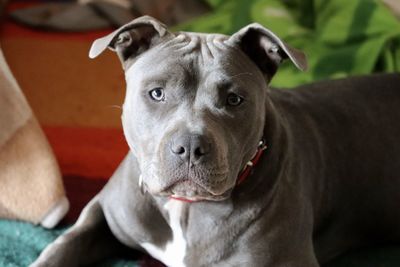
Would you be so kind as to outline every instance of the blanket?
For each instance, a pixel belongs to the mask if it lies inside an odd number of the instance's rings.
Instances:
[[[64,232],[67,228],[63,227],[53,230],[46,230],[42,228],[25,222],[7,221],[0,221],[0,266],[5,267],[18,267],[27,266],[35,260],[46,245],[55,239],[60,234]],[[136,260],[123,259],[110,259],[95,266],[105,267],[109,266],[118,267],[127,267],[150,266],[148,265],[143,265],[140,260],[134,261]]]

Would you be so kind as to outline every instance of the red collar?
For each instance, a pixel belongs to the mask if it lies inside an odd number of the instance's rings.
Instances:
[[[261,140],[258,147],[256,152],[253,158],[249,161],[248,161],[246,165],[239,175],[237,180],[236,185],[239,185],[250,176],[252,168],[254,168],[257,164],[259,161],[264,151],[267,147],[264,140]]]
[[[236,183],[236,187],[242,183],[250,176],[252,169],[256,166],[260,159],[263,153],[267,148],[267,147],[264,140],[261,140],[253,157],[250,161],[248,161],[243,169],[239,175]],[[171,196],[168,198],[172,199],[190,203],[195,202],[197,202],[188,199],[177,197]]]

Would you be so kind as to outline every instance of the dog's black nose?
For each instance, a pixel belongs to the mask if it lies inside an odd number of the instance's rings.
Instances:
[[[197,163],[201,159],[210,152],[210,147],[211,147],[210,143],[205,136],[201,135],[184,134],[184,135],[177,136],[172,140],[170,148],[171,152],[176,156],[180,157],[182,160],[189,161],[193,163]]]

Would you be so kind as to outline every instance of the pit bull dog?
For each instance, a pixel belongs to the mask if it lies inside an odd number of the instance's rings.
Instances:
[[[89,57],[94,58],[108,48],[116,52],[124,68],[127,86],[126,98],[123,105],[122,123],[130,151],[103,190],[85,207],[76,224],[46,248],[32,266],[78,266],[90,264],[119,251],[122,245],[148,253],[168,266],[227,266],[316,267],[349,249],[359,246],[400,240],[400,74],[378,75],[317,83],[290,90],[274,90],[267,86],[282,60],[289,59],[301,70],[308,68],[304,54],[283,42],[274,33],[258,24],[250,24],[231,36],[182,32],[173,34],[161,23],[146,15],[93,42]]]

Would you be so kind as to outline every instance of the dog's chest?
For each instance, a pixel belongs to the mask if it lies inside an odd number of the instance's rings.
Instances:
[[[182,227],[182,218],[184,210],[184,203],[180,201],[173,200],[169,200],[164,206],[169,218],[169,224],[171,228],[172,232],[172,239],[168,241],[166,245],[161,247],[150,243],[144,243],[140,244],[151,256],[159,260],[168,266],[177,267],[185,267],[184,260],[186,253],[187,248],[187,244]]]

